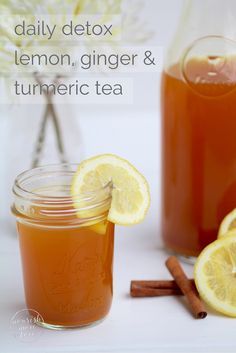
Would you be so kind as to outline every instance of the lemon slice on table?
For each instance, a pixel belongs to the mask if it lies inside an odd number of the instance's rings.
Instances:
[[[228,316],[236,317],[236,236],[227,236],[213,242],[204,249],[199,256],[195,265],[194,272],[194,277],[196,286],[202,299],[217,311]]]
[[[149,187],[147,182],[143,175],[139,173],[137,169],[126,160],[115,155],[109,154],[102,154],[86,160],[79,165],[77,170],[73,179],[71,190],[73,196],[80,194],[88,193],[103,187],[112,181],[111,204],[108,216],[108,220],[114,223],[122,225],[130,225],[139,223],[144,219],[150,204],[150,198]]]
[[[219,228],[218,234],[218,238],[219,238],[226,235],[236,235],[236,209],[235,209],[228,214],[225,217],[222,221]]]

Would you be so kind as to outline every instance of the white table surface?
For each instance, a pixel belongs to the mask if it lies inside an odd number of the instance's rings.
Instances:
[[[3,246],[0,251],[0,281],[1,285],[0,304],[1,311],[0,320],[0,353],[40,352],[44,353],[53,352],[88,352],[158,352],[162,353],[171,352],[193,352],[224,353],[236,351],[235,328],[235,323],[234,319],[227,318],[216,314],[209,310],[209,316],[203,320],[195,320],[186,308],[183,298],[170,297],[154,298],[130,298],[129,293],[130,279],[166,279],[171,278],[163,263],[168,255],[163,250],[157,247],[157,240],[158,234],[154,234],[149,225],[151,219],[147,219],[143,224],[131,228],[117,227],[116,232],[114,275],[114,298],[112,308],[108,317],[100,324],[94,327],[80,330],[55,331],[39,328],[32,342],[22,342],[19,338],[15,338],[10,328],[10,320],[17,311],[25,308],[22,284],[21,269],[17,239],[13,236],[12,225],[6,225],[3,229]],[[184,264],[187,273],[192,276],[192,266]]]

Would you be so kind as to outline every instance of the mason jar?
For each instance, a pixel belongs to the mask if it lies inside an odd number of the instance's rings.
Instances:
[[[206,246],[217,238],[218,229],[222,220],[236,205],[236,140],[235,136],[236,124],[235,112],[236,86],[236,0],[230,0],[187,0],[185,4],[178,28],[167,54],[162,79],[162,191],[162,235],[166,248],[189,260],[193,261]]]
[[[78,165],[62,164],[31,169],[19,175],[16,179],[13,188],[14,200],[12,211],[16,218],[22,262],[25,294],[26,306],[31,311],[39,313],[41,319],[38,324],[45,327],[57,329],[79,327],[93,324],[105,318],[111,306],[113,290],[113,273],[114,224],[106,220],[111,201],[111,182],[102,188],[86,194],[76,195],[71,196],[71,182]]]

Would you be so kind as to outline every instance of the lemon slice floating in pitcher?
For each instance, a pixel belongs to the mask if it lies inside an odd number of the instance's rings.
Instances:
[[[195,265],[194,274],[195,283],[200,295],[204,301],[217,311],[228,316],[236,317],[236,236],[227,236],[213,242],[204,249],[199,256]]]
[[[112,181],[112,192],[111,204],[108,216],[108,220],[114,223],[122,225],[130,225],[138,223],[144,219],[150,204],[150,197],[148,184],[145,178],[139,173],[137,169],[126,160],[111,154],[106,154],[102,155],[99,155],[84,161],[78,166],[78,169],[73,179],[71,190],[73,196],[80,194],[88,193],[103,187]]]
[[[236,209],[235,209],[228,214],[225,217],[222,221],[219,228],[218,234],[218,238],[220,238],[226,235],[236,235]]]

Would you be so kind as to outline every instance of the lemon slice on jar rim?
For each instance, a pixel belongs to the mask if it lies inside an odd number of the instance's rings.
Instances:
[[[139,223],[144,219],[150,204],[150,195],[148,183],[142,174],[131,164],[127,160],[112,154],[103,154],[84,160],[79,166],[73,178],[71,189],[72,197],[77,195],[91,192],[97,189],[102,188],[111,181],[113,186],[111,193],[111,203],[107,219],[115,224],[124,225],[131,225]],[[78,212],[78,217],[80,216]]]

